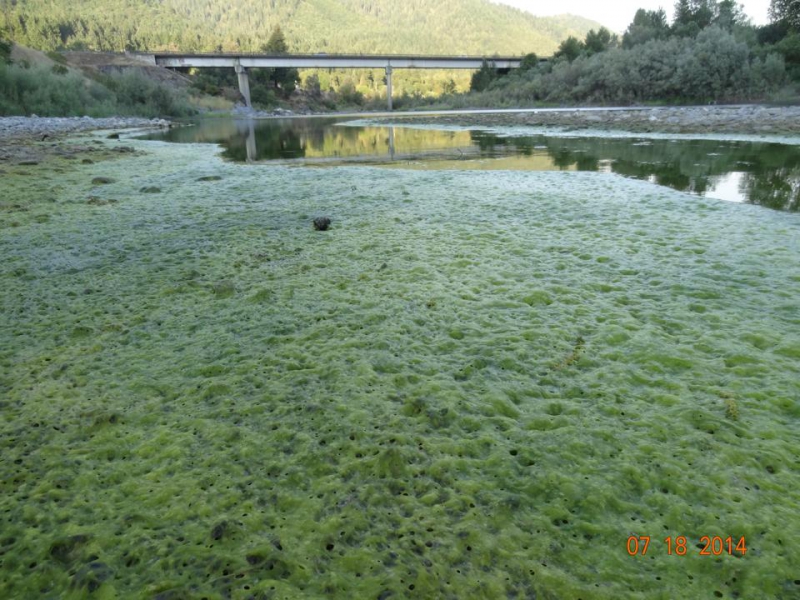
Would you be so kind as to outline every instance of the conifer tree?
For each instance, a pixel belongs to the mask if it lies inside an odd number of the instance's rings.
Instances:
[[[288,96],[294,91],[299,80],[299,74],[297,69],[293,68],[276,68],[268,70],[271,72],[268,75],[269,79],[276,88],[281,90],[283,94]],[[276,26],[266,44],[262,45],[262,51],[268,54],[276,55],[289,54],[288,45],[280,26]]]

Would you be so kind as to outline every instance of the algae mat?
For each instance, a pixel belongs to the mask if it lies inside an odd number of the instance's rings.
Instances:
[[[800,593],[800,411],[799,216],[694,198],[645,183],[599,173],[427,172],[365,168],[313,169],[225,164],[210,147],[131,142],[142,153],[94,165],[74,165],[56,176],[9,174],[0,180],[1,193],[45,219],[4,215],[0,231],[1,367],[0,598],[584,598],[797,598]],[[746,539],[746,548],[701,556],[701,536]],[[652,538],[646,554],[629,555],[631,535]],[[310,223],[315,216],[332,217],[331,230],[315,233]],[[687,538],[686,554],[667,553],[680,535]]]

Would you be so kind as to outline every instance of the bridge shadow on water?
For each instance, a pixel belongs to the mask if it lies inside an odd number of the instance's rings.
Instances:
[[[294,119],[242,120],[212,119],[146,137],[182,143],[214,143],[224,146],[224,157],[237,162],[331,166],[352,165],[374,165],[419,169],[523,170],[542,171],[565,170],[607,172],[644,180],[700,196],[755,204],[778,210],[800,211],[800,147],[775,143],[708,140],[681,140],[595,137],[532,136],[510,137],[474,130],[446,130],[369,126],[341,126],[342,118]]]

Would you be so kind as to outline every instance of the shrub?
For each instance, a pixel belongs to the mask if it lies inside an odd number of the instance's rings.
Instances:
[[[658,100],[675,102],[722,101],[764,96],[783,84],[785,77],[785,68],[778,54],[768,55],[762,59],[752,58],[747,44],[737,40],[734,35],[713,25],[701,31],[695,39],[674,37],[647,41],[628,49],[614,48],[589,56],[583,54],[570,61],[563,59],[552,61],[535,69],[520,70],[492,82],[483,93],[471,96],[468,102],[475,106],[509,104],[521,104],[542,101],[560,103],[609,103],[620,104]]]
[[[187,116],[193,112],[184,93],[172,90],[172,89],[148,79],[136,71],[131,71],[116,75],[112,75],[109,79],[109,84],[116,97],[118,114],[125,114],[149,117],[174,116]]]
[[[251,99],[252,103],[266,107],[270,107],[274,106],[279,102],[275,93],[268,84],[262,83],[256,83],[250,86]]]
[[[319,78],[315,72],[306,78],[304,82],[303,86],[307,93],[313,98],[321,98],[321,87]]]
[[[192,112],[184,97],[135,73],[106,77],[106,85],[70,72],[60,65],[50,68],[39,66],[26,68],[21,65],[6,65],[0,62],[0,115],[18,115],[33,114],[52,116],[79,116],[83,115],[102,116],[117,114],[148,116],[185,116]]]
[[[522,58],[519,69],[522,72],[528,71],[537,68],[539,65],[539,60],[538,56],[534,53],[529,53]]]
[[[342,102],[347,105],[353,105],[360,106],[364,104],[364,95],[356,89],[355,85],[351,80],[347,80],[339,89],[339,95]]]
[[[93,104],[90,92],[91,86],[86,87],[84,78],[73,74],[58,75],[45,67],[37,67],[25,68],[19,65],[0,65],[0,89],[2,93],[0,100],[0,111],[4,114],[37,114],[55,116],[76,116],[89,113],[89,107]]]

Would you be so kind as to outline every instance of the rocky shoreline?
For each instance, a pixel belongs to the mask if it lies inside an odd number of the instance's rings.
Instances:
[[[94,118],[88,117],[39,117],[33,115],[29,117],[0,117],[0,175],[4,173],[3,167],[21,167],[34,166],[52,158],[76,159],[80,156],[89,161],[102,160],[102,155],[113,156],[118,153],[131,152],[132,148],[119,145],[107,147],[99,143],[78,143],[74,140],[64,139],[68,135],[87,131],[100,130],[149,129],[170,127],[170,122],[163,119],[150,119],[131,117]]]
[[[592,109],[544,109],[519,112],[486,113],[455,115],[421,116],[399,115],[395,117],[375,119],[377,123],[402,122],[411,119],[417,124],[477,127],[556,127],[569,130],[594,129],[625,131],[637,133],[676,133],[782,135],[800,135],[800,106],[766,106],[762,105],[722,106]]]
[[[40,117],[33,115],[29,117],[0,117],[0,138],[3,142],[27,140],[41,140],[66,134],[90,130],[168,127],[171,123],[163,119],[150,119],[130,117],[93,118],[88,116],[80,117]]]
[[[428,114],[399,113],[390,117],[371,119],[377,123],[393,123],[411,120],[418,124],[479,127],[525,126],[530,127],[556,127],[564,129],[598,129],[628,131],[632,132],[754,134],[775,135],[800,134],[800,106],[784,106],[745,105],[739,106],[663,107],[644,108],[529,109],[518,112],[494,112],[432,115]],[[172,125],[168,120],[130,117],[93,118],[89,117],[32,117],[0,117],[0,139],[5,145],[31,141],[44,141],[71,133],[95,130],[116,130],[136,128],[163,128]],[[289,111],[266,113],[249,110],[234,112],[233,117],[297,116]]]

